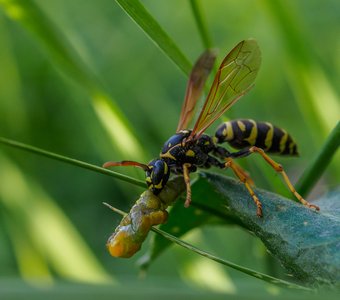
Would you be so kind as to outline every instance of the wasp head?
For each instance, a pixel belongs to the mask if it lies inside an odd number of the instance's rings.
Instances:
[[[148,186],[152,191],[156,195],[161,192],[162,188],[163,189],[167,182],[169,178],[170,172],[170,170],[166,162],[162,159],[154,159],[148,164],[148,168],[146,171],[146,182]]]

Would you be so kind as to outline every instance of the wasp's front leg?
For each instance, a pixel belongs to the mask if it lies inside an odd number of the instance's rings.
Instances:
[[[187,163],[184,163],[183,166],[183,173],[184,179],[186,186],[186,198],[184,206],[187,207],[189,207],[191,202],[191,192],[190,175],[190,171],[191,164]]]

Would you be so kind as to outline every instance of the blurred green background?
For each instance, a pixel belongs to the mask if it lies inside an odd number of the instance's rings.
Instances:
[[[113,0],[90,1],[86,0],[50,0],[20,1],[0,0],[0,136],[23,142],[54,152],[98,165],[106,161],[127,159],[145,162],[157,156],[164,141],[175,132],[188,78],[142,31]],[[121,219],[101,204],[105,201],[127,212],[143,189],[103,175],[1,145],[0,151],[0,286],[17,291],[23,281],[49,285],[62,282],[101,284],[115,284],[119,292],[126,296],[127,287],[134,287],[137,294],[146,295],[148,285],[158,295],[163,296],[172,291],[210,292],[236,294],[256,288],[270,295],[277,293],[276,289],[235,271],[227,269],[174,246],[156,261],[142,281],[136,263],[148,246],[148,240],[139,254],[128,260],[111,258],[105,248],[106,240]],[[214,47],[219,48],[219,60],[242,39],[254,37],[262,49],[262,66],[253,89],[227,114],[227,118],[251,118],[261,121],[268,121],[285,128],[298,141],[301,157],[279,159],[295,182],[313,158],[340,117],[339,87],[340,69],[340,4],[338,0],[262,1],[241,0],[201,0],[200,4]],[[234,262],[285,279],[285,271],[267,253],[261,242],[237,227],[216,227],[196,229],[185,240]],[[142,2],[192,63],[204,50],[189,1],[148,1]],[[287,194],[279,177],[257,157],[251,157],[244,163],[258,186]],[[339,153],[308,199],[313,199],[340,184]],[[143,171],[126,168],[115,170],[139,179],[144,178]],[[51,28],[58,39],[48,33]],[[80,285],[77,290],[84,291],[84,286]],[[208,132],[213,133],[217,123]]]

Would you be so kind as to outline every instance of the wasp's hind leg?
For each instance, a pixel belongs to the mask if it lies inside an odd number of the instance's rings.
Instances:
[[[225,158],[226,162],[224,165],[226,169],[227,168],[230,167],[234,173],[245,186],[253,199],[257,207],[257,209],[256,213],[258,217],[262,217],[262,205],[259,199],[256,195],[254,191],[251,186],[253,182],[248,175],[239,165],[235,163],[233,159],[229,157],[230,158]]]
[[[242,182],[245,181],[250,185],[253,186],[254,184],[253,180],[252,180],[247,171],[244,170],[240,165],[235,162],[233,162],[233,168],[238,171],[236,172],[241,176],[237,176],[241,179],[242,177]],[[226,158],[232,157],[233,153],[230,152],[226,149],[222,147],[218,146],[216,146],[214,150],[214,155],[226,161],[227,160]],[[222,168],[222,169],[226,167],[224,162],[223,164],[219,162],[217,163],[210,163],[213,165]],[[216,159],[212,157],[212,159]]]
[[[292,184],[289,178],[281,165],[276,162],[272,159],[265,153],[263,149],[254,146],[247,149],[245,149],[231,154],[231,157],[236,158],[244,157],[249,155],[253,153],[257,153],[261,155],[264,160],[277,172],[280,173],[289,189],[299,201],[299,202],[308,207],[319,211],[319,207],[308,202],[298,193]]]
[[[208,161],[209,165],[213,165],[222,169],[224,169],[230,167],[234,173],[245,186],[253,199],[257,207],[257,213],[256,211],[257,216],[262,217],[262,205],[252,188],[253,182],[253,180],[252,180],[244,169],[236,163],[235,163],[233,159],[229,157],[231,153],[225,149],[221,147],[217,147],[219,151],[215,151],[215,154],[219,156],[224,156],[224,160],[227,162],[222,163],[217,160],[216,158],[209,156],[209,157]]]

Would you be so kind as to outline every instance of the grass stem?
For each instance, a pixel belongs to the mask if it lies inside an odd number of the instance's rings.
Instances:
[[[340,145],[340,120],[337,124],[333,129],[322,147],[320,151],[310,165],[306,169],[303,173],[296,185],[296,188],[302,196],[306,197],[316,183],[320,178],[331,161]]]
[[[86,169],[99,173],[105,174],[135,185],[143,187],[146,187],[145,182],[107,169],[78,160],[48,151],[26,144],[8,139],[0,136],[0,143],[4,144],[8,146],[16,148],[50,158],[64,162],[70,164]]]
[[[208,32],[207,26],[205,20],[202,15],[200,6],[198,0],[190,0],[191,8],[198,28],[204,47],[208,49],[212,47],[212,40]]]

